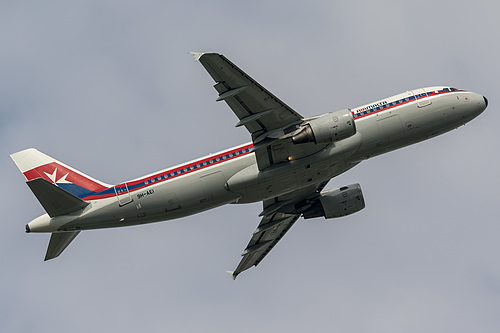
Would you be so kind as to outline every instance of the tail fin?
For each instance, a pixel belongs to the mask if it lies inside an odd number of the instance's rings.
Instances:
[[[75,169],[74,169],[35,149],[31,148],[12,154],[11,157],[25,177],[28,182],[41,178],[55,185],[67,192],[83,200],[98,193],[109,189],[111,185],[106,184],[90,177]]]
[[[86,198],[110,189],[111,186],[94,179],[60,162],[49,156],[42,153],[35,149],[31,148],[12,154],[11,157],[27,180],[28,185],[50,217],[51,218],[72,213],[84,208],[90,203],[84,201]],[[75,231],[71,232],[56,232],[52,233],[45,257],[45,261],[58,257],[74,239],[78,235],[80,231]],[[26,231],[30,232],[29,223],[26,227]]]

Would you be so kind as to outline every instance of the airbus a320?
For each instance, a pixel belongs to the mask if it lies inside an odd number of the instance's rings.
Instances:
[[[342,217],[362,210],[366,205],[359,183],[324,190],[329,180],[347,171],[366,159],[431,138],[459,127],[481,114],[488,105],[488,100],[481,95],[447,86],[436,86],[416,89],[360,106],[305,118],[267,90],[220,53],[192,53],[213,78],[218,96],[216,100],[226,102],[238,119],[236,126],[246,127],[251,136],[251,142],[112,186],[97,180],[32,148],[12,154],[12,158],[27,180],[28,185],[47,213],[26,224],[26,232],[51,233],[45,261],[59,256],[82,230],[120,227],[176,219],[229,203],[238,204],[262,202],[261,219],[242,255],[242,259],[234,271],[229,272],[233,278],[250,267],[258,265],[301,216],[306,219],[322,217],[329,219]]]

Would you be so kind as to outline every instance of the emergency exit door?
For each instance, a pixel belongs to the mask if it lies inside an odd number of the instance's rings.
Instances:
[[[418,89],[412,91],[417,101],[417,105],[419,108],[427,106],[431,104],[431,102],[430,98],[427,98],[427,92],[424,90],[426,89]]]
[[[123,206],[133,201],[127,185],[128,184],[124,183],[114,187],[115,193],[117,197],[118,202],[120,206]]]

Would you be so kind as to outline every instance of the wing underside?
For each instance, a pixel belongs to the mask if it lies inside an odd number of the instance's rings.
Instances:
[[[257,136],[262,133],[268,132],[298,123],[302,120],[302,116],[296,112],[253,79],[224,56],[216,53],[205,53],[203,54],[198,54],[197,58],[207,71],[216,83],[215,88],[219,94],[217,101],[225,101],[230,107],[239,119],[239,122],[235,126],[245,126],[252,135]]]
[[[235,271],[229,271],[234,280],[237,275],[253,266],[257,266],[282,238],[299,218],[303,210],[308,208],[320,194],[321,190],[326,186],[327,181],[319,184],[300,189],[292,193],[270,199],[263,202],[263,210],[260,215],[262,219],[255,231],[253,233],[250,241],[242,254],[242,258]]]
[[[238,274],[254,266],[257,266],[281,239],[297,220],[300,216],[300,214],[291,214],[275,213],[270,216],[263,218],[257,228],[254,232],[250,241],[246,248],[242,254],[242,259],[234,272],[230,272],[234,280]]]
[[[192,53],[195,57],[204,67],[216,83],[214,87],[218,93],[217,101],[225,101],[232,110],[239,120],[236,126],[243,126],[251,133],[256,158],[259,170],[263,170],[269,166],[310,155],[324,148],[324,145],[317,145],[313,143],[307,143],[299,145],[292,144],[291,136],[298,128],[300,124],[304,121],[303,117],[253,79],[224,56],[216,53]]]

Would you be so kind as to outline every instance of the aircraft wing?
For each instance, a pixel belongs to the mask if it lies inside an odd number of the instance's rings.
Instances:
[[[298,219],[301,215],[302,211],[310,206],[315,198],[319,197],[321,190],[326,186],[327,182],[315,185],[294,192],[290,194],[263,201],[264,208],[260,215],[263,217],[257,228],[253,233],[250,241],[242,254],[242,258],[235,271],[228,271],[234,280],[237,275],[253,266],[257,266],[282,238]]]
[[[291,133],[295,132],[300,124],[304,121],[303,117],[266,89],[221,54],[213,53],[191,53],[204,67],[216,83],[214,87],[219,95],[216,101],[225,101],[239,119],[237,126],[245,126],[251,134],[259,170],[263,170],[271,165],[312,154],[324,148],[324,145],[311,143],[295,145],[291,142]]]
[[[221,54],[211,53],[192,53],[196,57],[209,73],[216,83],[215,88],[219,94],[217,101],[225,101],[240,120],[235,126],[245,126],[251,134],[255,134],[272,131],[293,124],[300,123],[303,117],[263,87]]]

